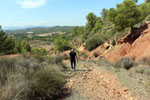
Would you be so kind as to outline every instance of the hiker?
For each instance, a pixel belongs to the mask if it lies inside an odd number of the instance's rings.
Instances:
[[[78,60],[76,52],[75,52],[73,48],[70,53],[70,56],[71,68],[75,70],[76,66],[76,59],[78,63]]]

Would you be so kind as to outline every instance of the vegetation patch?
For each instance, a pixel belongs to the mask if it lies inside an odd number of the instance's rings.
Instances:
[[[54,43],[56,50],[61,51],[63,51],[71,49],[71,47],[69,43],[68,42],[67,38],[63,35],[59,36],[59,37],[55,39]]]
[[[145,56],[147,57],[143,57],[140,61],[141,63],[146,65],[150,66],[150,56]]]
[[[43,48],[32,48],[31,51],[32,54],[44,56],[47,55],[47,51]]]
[[[117,68],[126,68],[124,69],[128,70],[134,66],[134,62],[128,58],[121,58],[115,63],[114,67]]]
[[[90,39],[86,41],[86,48],[90,51],[94,49],[100,45],[101,44],[103,44],[103,40],[99,39],[101,38],[94,37],[92,38],[90,38]]]
[[[0,100],[43,100],[57,100],[57,97],[60,97],[63,93],[62,89],[65,83],[65,79],[63,75],[64,74],[61,74],[60,70],[57,64],[53,63],[50,64],[45,61],[46,65],[43,64],[37,59],[32,56],[21,56],[23,57],[9,58],[0,58],[0,82]]]

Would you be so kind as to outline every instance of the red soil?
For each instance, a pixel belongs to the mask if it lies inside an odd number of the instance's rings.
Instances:
[[[66,84],[70,89],[71,87],[72,92],[80,92],[80,95],[85,97],[89,100],[138,100],[136,99],[135,99],[133,94],[131,93],[130,89],[129,89],[125,87],[116,80],[116,76],[113,75],[108,73],[107,71],[100,69],[97,65],[86,63],[80,63],[80,67],[79,65],[78,69],[86,70],[84,71],[79,73],[78,71],[74,76],[67,80],[67,84]],[[72,100],[71,98],[70,100]],[[75,100],[77,100],[76,98]]]
[[[130,57],[134,56],[136,57],[135,61],[139,61],[142,57],[146,56],[150,56],[150,24],[146,25],[148,26],[148,28],[142,32],[140,36],[132,43],[127,42],[120,45],[119,45],[118,49],[117,46],[112,52],[110,51],[106,51],[101,55],[104,56],[105,56],[105,58],[111,61],[117,61],[119,58],[124,57]]]
[[[122,38],[118,41],[119,44],[112,49],[110,49],[106,50],[104,46],[100,46],[94,50],[90,52],[85,52],[88,54],[89,58],[94,59],[95,57],[94,58],[94,53],[98,54],[99,56],[103,56],[108,60],[114,62],[121,58],[122,57],[130,57],[134,56],[136,57],[135,61],[139,61],[142,57],[146,56],[150,56],[150,22],[147,22],[146,24],[142,26],[138,29],[136,31],[134,34],[134,37],[129,37],[130,34],[129,34],[126,36]],[[136,35],[138,35],[139,33],[139,37],[136,37]]]
[[[11,58],[21,56],[20,54],[14,54],[10,55],[5,55],[0,57],[6,57]]]

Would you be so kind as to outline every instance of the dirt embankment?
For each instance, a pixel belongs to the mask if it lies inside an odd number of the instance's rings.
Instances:
[[[105,56],[105,58],[111,61],[115,61],[122,57],[130,57],[134,56],[137,58],[134,60],[139,61],[142,57],[146,56],[150,56],[150,22],[142,26],[138,29],[135,30],[135,33],[129,34],[124,38],[117,42],[121,42],[120,43],[119,45],[115,47],[115,49],[111,51],[109,50],[105,51],[102,55],[103,56]]]
[[[142,57],[146,56],[150,56],[150,22],[148,22],[143,25],[142,25],[138,28],[134,29],[134,31],[131,35],[131,33],[128,34],[124,37],[117,41],[117,45],[113,47],[109,47],[109,49],[105,47],[103,47],[107,45],[107,43],[102,46],[102,45],[97,48],[94,50],[90,52],[88,52],[89,57],[93,59],[94,57],[94,53],[95,53],[99,56],[104,56],[107,60],[115,62],[116,61],[120,58],[123,57],[130,57],[135,56],[135,61],[139,61]]]

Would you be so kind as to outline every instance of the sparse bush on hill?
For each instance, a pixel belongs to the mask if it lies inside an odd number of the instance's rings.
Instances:
[[[130,68],[134,66],[134,62],[132,61],[128,58],[121,58],[115,63],[114,67],[117,68],[126,68],[124,69],[129,70]]]
[[[84,28],[82,27],[78,27],[78,26],[74,28],[72,32],[72,35],[73,37],[78,36],[84,33]]]
[[[107,68],[108,67],[114,66],[113,65],[113,63],[112,63],[107,60],[106,60],[104,56],[99,56],[97,61],[96,62],[97,65],[99,66],[103,66]]]
[[[93,37],[91,38],[86,41],[86,48],[90,51],[94,49],[100,45],[101,44],[103,44],[103,40],[99,39],[101,38],[95,37]]]
[[[146,56],[144,57],[139,61],[143,64],[145,64],[150,66],[150,56]]]
[[[132,56],[131,55],[130,60],[135,61],[136,57],[137,56]]]
[[[31,88],[32,90],[30,95],[32,99],[33,100],[41,100],[38,98],[41,98],[43,100],[53,100],[57,98],[57,95],[58,97],[61,93],[62,95],[62,90],[61,90],[64,85],[65,81],[63,76],[55,67],[54,69],[54,64],[53,66],[49,66],[44,68],[39,71],[40,72],[35,73],[33,81],[31,84]]]
[[[98,57],[99,56],[95,51],[93,54],[94,57]]]
[[[87,58],[88,56],[85,52],[81,52],[78,54],[78,57],[81,61],[83,58]]]
[[[56,55],[55,60],[56,65],[57,64],[62,62],[63,58],[63,56],[61,55]]]
[[[31,48],[28,41],[26,40],[22,40],[21,43],[21,53],[28,53],[26,52],[31,51]]]
[[[144,74],[144,69],[146,68],[142,67],[137,67],[135,71],[136,71],[136,73]]]
[[[21,43],[20,42],[22,41],[17,41],[16,39],[15,44],[13,51],[14,49],[14,53],[18,54],[21,53]]]
[[[55,100],[63,93],[62,88],[64,86],[65,80],[63,76],[59,70],[56,64],[53,62],[50,64],[47,63],[46,66],[41,64],[38,59],[34,58],[35,57],[23,56],[25,57],[7,58],[0,58],[0,82],[0,100]]]
[[[56,50],[61,51],[63,51],[71,49],[71,45],[70,47],[69,43],[64,35],[62,35],[60,36],[54,40],[54,45],[56,49]]]
[[[143,64],[140,65],[135,68],[135,72],[141,74],[146,75],[150,75],[150,67],[145,65],[141,65]]]
[[[145,75],[150,75],[150,68],[149,67],[145,69],[144,72]]]
[[[47,51],[43,48],[32,48],[31,51],[31,53],[38,55],[39,55],[43,56],[47,54]]]

